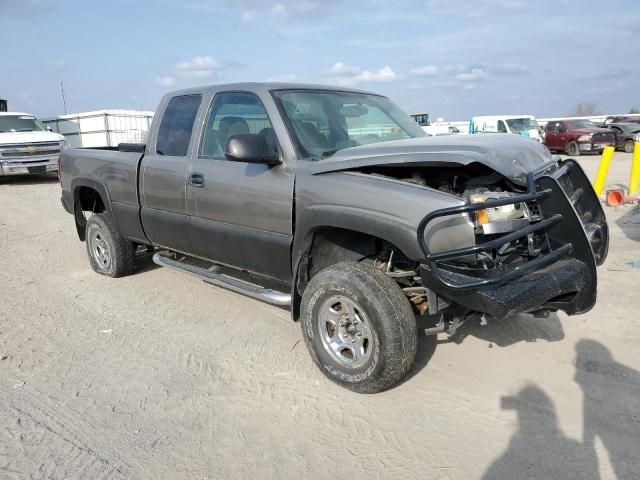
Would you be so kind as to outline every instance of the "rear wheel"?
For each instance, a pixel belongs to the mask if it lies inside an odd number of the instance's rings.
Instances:
[[[625,142],[624,147],[624,151],[627,153],[633,153],[634,149],[634,142],[631,140],[629,140]]]
[[[87,222],[86,229],[86,247],[92,269],[100,274],[112,277],[119,277],[128,275],[133,272],[135,257],[135,247],[133,243],[123,238],[119,233],[111,216],[107,213],[103,212],[91,216]]]
[[[580,155],[580,151],[579,147],[577,143],[573,141],[570,141],[567,145],[565,150],[567,155],[572,156],[578,156]]]
[[[406,296],[394,281],[379,270],[370,265],[352,262],[345,262],[327,268],[314,276],[304,291],[301,308],[303,337],[313,360],[327,377],[340,385],[360,393],[376,393],[392,387],[406,375],[413,362],[417,346],[417,330],[415,316]]]

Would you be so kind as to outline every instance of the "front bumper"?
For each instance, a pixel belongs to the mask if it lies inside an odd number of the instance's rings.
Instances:
[[[473,310],[501,317],[544,309],[562,310],[570,314],[586,312],[595,304],[597,281],[596,266],[604,263],[608,250],[608,228],[602,207],[581,167],[574,160],[566,160],[529,176],[527,193],[504,199],[440,210],[425,216],[418,229],[418,240],[426,260],[420,271],[423,285],[449,301]],[[476,246],[431,254],[425,242],[424,232],[428,223],[435,218],[525,201],[535,201],[540,211],[540,219],[525,227]],[[447,262],[458,257],[499,248],[512,241],[540,233],[544,235],[545,243],[541,252],[536,257],[512,267],[504,267],[500,270],[460,269]]]
[[[44,174],[58,171],[58,163],[57,165],[59,154],[40,157],[33,157],[33,156],[22,158],[0,159],[0,176],[15,175],[29,175]]]
[[[615,147],[615,142],[597,143],[592,143],[578,143],[579,150],[586,153],[593,152],[599,153],[603,151],[606,146],[611,146]]]

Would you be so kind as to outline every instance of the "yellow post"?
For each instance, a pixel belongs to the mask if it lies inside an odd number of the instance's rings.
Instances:
[[[634,150],[632,164],[630,179],[629,188],[629,195],[637,194],[638,190],[638,185],[640,181],[640,142],[634,142]]]
[[[607,175],[614,152],[614,147],[608,146],[604,148],[594,184],[594,189],[597,196],[600,197],[603,188],[606,180]]]

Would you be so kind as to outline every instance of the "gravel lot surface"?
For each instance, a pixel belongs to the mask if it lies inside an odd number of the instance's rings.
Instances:
[[[630,207],[607,208],[612,237],[609,258],[599,270],[599,302],[590,313],[572,318],[560,313],[547,319],[518,317],[481,326],[467,323],[453,338],[421,336],[418,359],[409,379],[392,391],[370,396],[353,394],[325,380],[307,355],[298,325],[291,322],[288,312],[210,285],[143,259],[135,275],[117,280],[91,272],[83,243],[78,242],[72,218],[59,205],[60,189],[55,179],[0,178],[0,478],[7,479],[389,478],[410,479],[640,479],[640,215]],[[631,155],[617,153],[608,183],[627,183]],[[593,179],[598,157],[578,158]]]

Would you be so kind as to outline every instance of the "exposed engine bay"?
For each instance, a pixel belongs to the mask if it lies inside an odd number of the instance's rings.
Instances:
[[[461,198],[468,204],[477,204],[492,200],[503,199],[527,191],[524,187],[515,184],[500,174],[481,164],[475,163],[467,166],[422,168],[416,167],[372,167],[362,170],[362,173],[382,176],[435,189]],[[455,272],[474,277],[482,277],[505,272],[536,257],[548,247],[547,240],[544,232],[536,232],[506,243],[498,248],[448,260],[443,266]],[[476,244],[484,243],[527,226],[542,219],[536,201],[511,204],[466,213],[473,224]],[[408,261],[401,253],[391,248],[375,260],[376,265],[397,281],[410,299],[418,314],[434,313],[440,310],[441,305],[428,305],[427,290],[421,286],[417,262]]]

